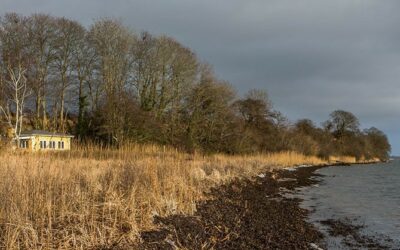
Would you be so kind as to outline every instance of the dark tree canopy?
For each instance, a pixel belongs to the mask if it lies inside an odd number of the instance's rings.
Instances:
[[[388,159],[389,158],[389,154],[391,151],[391,146],[386,135],[381,131],[374,127],[372,127],[363,131],[366,136],[366,141],[368,153],[371,155],[374,155],[382,160]]]
[[[342,110],[334,110],[330,115],[330,119],[324,123],[325,128],[333,133],[336,138],[339,138],[345,135],[346,131],[347,132],[355,133],[359,131],[360,124],[358,119],[355,115],[350,112]]]

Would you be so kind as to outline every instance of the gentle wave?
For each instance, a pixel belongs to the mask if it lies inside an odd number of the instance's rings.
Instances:
[[[396,160],[389,163],[368,165],[338,166],[319,169],[317,173],[322,174],[320,186],[307,188],[301,192],[301,196],[304,200],[302,206],[310,210],[314,211],[310,216],[310,220],[318,225],[323,231],[323,228],[319,222],[326,219],[349,219],[356,224],[365,226],[361,233],[380,239],[386,238],[385,244],[396,249],[400,249],[400,161]],[[330,237],[328,240],[328,245],[330,249],[339,248],[341,249],[340,240]],[[393,240],[392,242],[387,242],[387,237]]]

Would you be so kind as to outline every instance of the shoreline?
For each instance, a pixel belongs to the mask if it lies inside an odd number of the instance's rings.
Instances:
[[[346,215],[338,216],[333,212],[330,216],[325,214],[325,216],[318,215],[316,219],[310,219],[324,234],[325,243],[327,244],[326,249],[332,248],[337,249],[345,248],[352,249],[393,249],[395,242],[391,237],[373,230],[365,231],[369,227],[356,217]],[[386,164],[390,161],[382,161],[378,162],[373,162],[349,164],[350,166],[361,165],[367,165]],[[320,210],[314,206],[302,206],[312,211],[312,213]],[[318,174],[323,177],[327,175],[318,173]],[[324,180],[318,178],[319,183]],[[381,166],[371,166],[374,167],[383,167]],[[313,201],[315,198],[311,198]],[[315,200],[319,202],[319,199]]]
[[[362,164],[377,164],[376,163],[364,163],[346,164],[342,163],[324,164],[311,166],[307,165],[296,166],[291,168],[272,170],[248,179],[235,179],[229,183],[212,188],[207,195],[211,198],[197,203],[197,210],[193,216],[183,215],[173,215],[165,217],[155,217],[153,222],[160,227],[152,231],[141,232],[141,242],[138,247],[142,249],[175,249],[179,248],[194,249],[244,249],[324,249],[324,235],[316,226],[307,221],[310,211],[300,207],[301,199],[297,198],[289,198],[285,195],[295,192],[299,188],[314,185],[321,182],[310,177],[320,176],[315,170],[326,167]],[[351,235],[356,235],[357,228],[350,225],[342,233],[347,233]],[[365,246],[371,243],[371,239],[365,238]],[[338,224],[332,223],[332,227]]]

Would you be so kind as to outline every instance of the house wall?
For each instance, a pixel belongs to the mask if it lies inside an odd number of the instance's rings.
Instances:
[[[50,151],[57,150],[55,151],[70,150],[71,148],[71,137],[53,136],[37,135],[33,137],[30,147],[33,151]],[[40,141],[46,141],[46,145],[47,147],[45,149],[41,149],[40,146]],[[58,148],[58,142],[60,142],[63,141],[64,143],[64,149]],[[56,148],[49,148],[50,142],[50,141],[54,141],[55,143]]]

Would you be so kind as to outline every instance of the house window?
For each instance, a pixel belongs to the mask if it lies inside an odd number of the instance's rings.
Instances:
[[[28,146],[28,141],[26,140],[20,140],[20,148],[27,148]]]
[[[61,146],[61,141],[58,141],[58,147],[60,150]]]
[[[45,141],[40,141],[40,148],[42,149],[46,149],[47,147],[47,142]]]
[[[64,141],[61,141],[61,148],[64,149]]]
[[[50,141],[49,144],[49,148],[55,149],[55,141]]]

